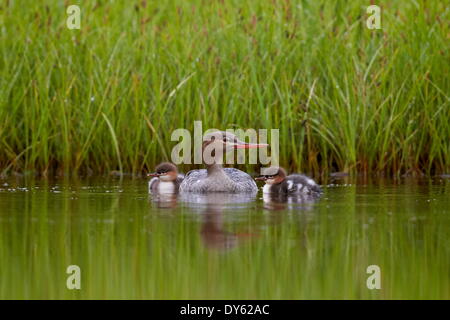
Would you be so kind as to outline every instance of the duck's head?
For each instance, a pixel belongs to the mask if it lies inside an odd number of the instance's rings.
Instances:
[[[276,167],[278,168],[271,168],[267,170],[273,174],[263,175],[259,176],[254,179],[258,181],[263,181],[267,184],[278,184],[284,181],[285,180],[287,175],[285,170],[280,167]]]
[[[154,177],[158,177],[160,180],[165,181],[173,181],[177,179],[178,175],[177,167],[173,164],[168,162],[164,162],[164,163],[159,164],[156,168],[154,173],[150,173],[146,176]]]
[[[226,153],[234,150],[235,149],[250,149],[266,147],[269,145],[267,144],[247,143],[237,138],[237,136],[229,132],[223,131],[216,131],[204,135],[203,140],[202,148],[204,157],[206,156],[210,156],[214,158],[221,157]]]

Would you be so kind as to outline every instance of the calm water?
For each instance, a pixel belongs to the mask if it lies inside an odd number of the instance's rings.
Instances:
[[[152,197],[147,194],[146,180],[129,180],[101,179],[78,181],[19,180],[0,180],[0,298],[53,299],[69,298],[170,299],[321,299],[450,298],[450,180],[403,180],[394,184],[388,181],[376,181],[369,184],[344,181],[324,188],[325,192],[320,200],[292,198],[288,199],[268,199],[259,194],[255,197],[219,196]],[[81,290],[68,290],[66,285],[68,265],[79,265],[81,272]],[[381,272],[381,290],[369,290],[366,285],[368,265],[379,265]]]

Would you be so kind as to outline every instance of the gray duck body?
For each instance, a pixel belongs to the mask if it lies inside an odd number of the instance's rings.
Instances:
[[[187,173],[180,186],[180,192],[206,193],[211,192],[245,193],[256,193],[258,189],[256,184],[250,175],[240,170],[233,168],[213,168],[206,170],[207,169],[192,170]]]

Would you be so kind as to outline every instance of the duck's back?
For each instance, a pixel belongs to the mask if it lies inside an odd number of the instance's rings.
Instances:
[[[228,179],[216,179],[209,177],[206,169],[192,170],[188,172],[180,186],[180,191],[205,193],[206,192],[228,192],[232,193],[247,192],[257,192],[257,188],[256,184],[249,174],[234,168],[222,168]]]
[[[283,190],[289,193],[294,193],[315,194],[320,194],[322,191],[319,185],[312,179],[305,175],[299,174],[294,174],[287,176]]]
[[[231,180],[240,185],[245,189],[253,189],[257,190],[256,182],[254,180],[250,175],[245,172],[242,171],[234,168],[223,168],[224,171]]]

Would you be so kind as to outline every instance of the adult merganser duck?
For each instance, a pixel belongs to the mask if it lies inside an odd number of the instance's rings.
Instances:
[[[322,191],[319,185],[312,179],[304,175],[300,174],[292,174],[287,176],[286,172],[283,168],[279,167],[280,168],[271,168],[273,173],[269,175],[262,175],[254,179],[260,181],[266,182],[263,188],[263,193],[293,194],[320,195]]]
[[[154,173],[150,173],[146,176],[154,177],[149,182],[149,191],[152,193],[177,193],[180,185],[183,180],[184,176],[178,173],[177,167],[173,164],[168,162],[164,162],[157,166]]]
[[[246,173],[237,169],[231,168],[222,168],[222,161],[225,154],[235,149],[245,149],[267,147],[267,144],[259,144],[247,143],[240,140],[232,133],[221,131],[216,131],[204,136],[202,147],[202,151],[207,169],[193,170],[189,171],[180,186],[180,192],[208,193],[213,192],[240,193],[256,193],[258,189],[254,180]],[[205,150],[210,152],[210,156],[205,160]]]

